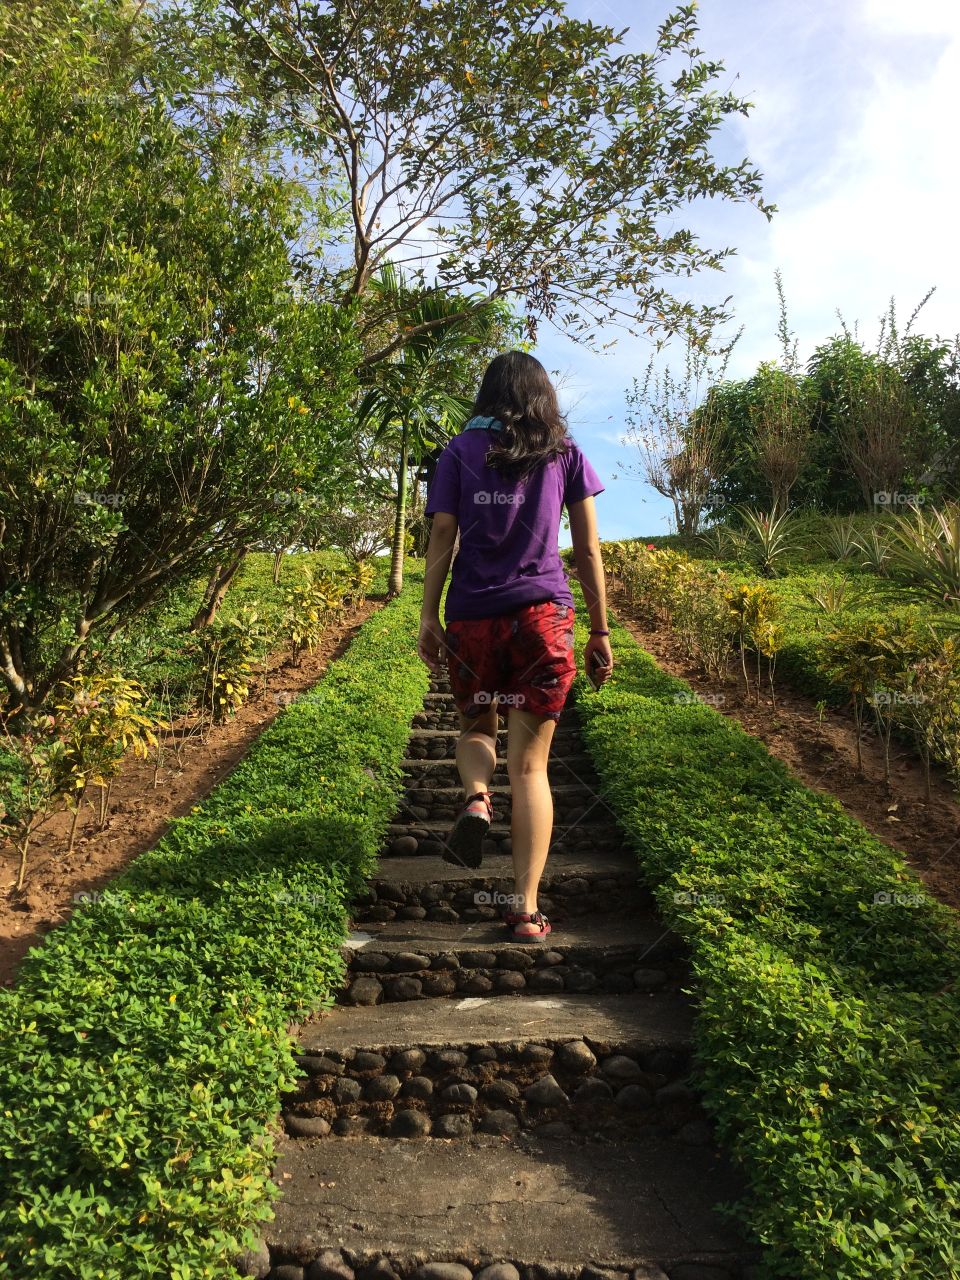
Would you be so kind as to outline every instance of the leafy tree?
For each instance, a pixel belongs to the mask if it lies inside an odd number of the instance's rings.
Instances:
[[[810,426],[811,408],[809,384],[773,363],[762,363],[753,379],[748,407],[752,430],[747,442],[747,450],[755,460],[757,470],[765,483],[772,509],[785,511],[789,505],[791,492],[805,469],[810,453]]]
[[[418,285],[459,297],[465,313],[494,299],[521,299],[533,334],[543,318],[589,342],[600,325],[618,324],[631,332],[668,332],[709,325],[723,313],[722,307],[699,307],[672,294],[662,281],[721,266],[732,249],[705,247],[679,220],[684,209],[704,196],[751,203],[769,217],[774,209],[763,201],[759,174],[746,162],[725,166],[711,152],[715,134],[730,117],[748,113],[750,103],[715,86],[724,68],[698,49],[694,4],[683,5],[665,17],[649,52],[625,52],[622,32],[571,17],[561,1],[434,0],[430,5],[392,0],[301,0],[294,5],[266,0],[167,0],[157,18],[171,68],[192,67],[194,114],[205,120],[212,94],[228,110],[285,130],[291,156],[320,182],[341,195],[347,234],[318,240],[330,286],[346,299],[363,296],[387,262],[414,272]],[[385,360],[412,338],[446,321],[423,315],[365,351],[365,365]]]
[[[922,335],[908,335],[900,345],[899,368],[906,384],[921,407],[921,420],[924,430],[923,451],[930,465],[918,478],[918,483],[929,485],[937,496],[957,497],[960,478],[960,335],[950,340],[937,336],[933,338]]]
[[[622,467],[626,472],[638,473],[659,493],[673,502],[676,531],[685,538],[697,536],[712,489],[727,467],[727,450],[723,422],[708,394],[704,399],[704,389],[711,379],[710,357],[688,340],[683,375],[676,375],[668,367],[658,372],[652,357],[643,379],[634,379],[632,390],[627,393],[628,406],[626,439],[639,450],[639,463]],[[721,352],[720,378],[740,333]]]
[[[502,317],[496,303],[465,309],[461,300],[430,292],[423,294],[410,312],[416,331],[391,359],[379,362],[372,370],[373,384],[360,406],[359,423],[375,427],[374,443],[395,439],[398,449],[396,501],[388,592],[395,595],[402,589],[410,461],[419,462],[429,450],[443,444],[469,416],[473,395],[462,393],[465,360],[473,368],[467,352],[497,335]],[[374,285],[377,295],[386,298],[399,297],[407,292],[401,272],[385,266]]]
[[[274,494],[307,485],[335,494],[337,461],[351,427],[346,408],[358,352],[351,310],[315,303],[298,291],[288,248],[303,225],[304,201],[292,185],[251,160],[226,127],[202,156],[191,132],[142,91],[143,67],[123,54],[127,28],[115,32],[107,20],[127,6],[85,6],[75,12],[16,4],[0,13],[3,86],[0,107],[0,455],[0,674],[15,702],[37,704],[53,684],[73,673],[92,636],[112,632],[158,598],[172,581],[201,574],[290,518]]]

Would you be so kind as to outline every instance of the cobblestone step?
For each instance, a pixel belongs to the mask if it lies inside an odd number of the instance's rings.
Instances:
[[[468,870],[443,862],[438,856],[384,856],[381,871],[372,880],[368,890],[355,899],[351,918],[355,924],[401,920],[427,919],[439,922],[476,921],[498,918],[501,910],[513,904],[512,863],[499,859],[500,873],[489,859],[478,870]],[[559,923],[569,917],[602,912],[621,914],[652,906],[652,894],[639,883],[635,859],[623,849],[550,857],[541,885],[542,909]]]
[[[678,992],[687,978],[684,943],[649,911],[638,910],[626,917],[572,917],[544,943],[528,944],[516,942],[500,921],[484,921],[473,924],[394,920],[381,925],[370,924],[350,938],[344,952],[348,962],[347,982],[339,994],[340,1003],[370,1005],[388,1001],[471,995],[476,996],[602,991],[621,994],[636,990]]]
[[[513,885],[503,737],[493,785],[501,800],[479,869],[457,867],[440,859],[462,792],[453,757],[457,735],[448,728],[414,727],[403,768],[408,795],[389,828],[377,871],[351,908],[351,931],[343,950],[348,972],[336,1005],[299,1027],[301,1081],[285,1103],[274,1178],[283,1191],[258,1253],[248,1259],[243,1273],[273,1280],[629,1280],[751,1280],[759,1256],[714,1208],[743,1194],[742,1184],[717,1146],[694,1085],[693,1008],[685,945],[658,918],[580,739],[575,717],[565,710],[548,766],[557,822],[539,902],[556,927],[543,943],[517,943],[498,918]],[[445,682],[434,681],[420,720],[447,714],[452,706]]]
[[[548,763],[548,776],[552,782],[581,783],[602,794],[602,786],[596,776],[591,759],[579,747],[566,752],[552,753]],[[401,762],[402,771],[409,784],[430,777],[443,780],[443,785],[456,787],[460,781],[453,755],[434,758],[406,756]],[[508,785],[508,779],[505,754],[497,757],[493,784]]]
[[[674,1135],[690,1145],[708,1144],[712,1133],[694,1090],[684,1078],[691,1067],[691,1015],[684,1002],[636,993],[624,998],[571,996],[565,1001],[530,999],[512,1002],[508,1010],[490,998],[444,1001],[438,1017],[433,1002],[398,1005],[393,1015],[368,1009],[335,1014],[303,1029],[299,1062],[308,1073],[284,1109],[288,1131],[295,1136],[356,1136],[360,1134],[449,1137],[489,1131],[511,1138],[526,1130],[557,1135],[560,1124],[577,1133],[617,1140],[625,1131]]]

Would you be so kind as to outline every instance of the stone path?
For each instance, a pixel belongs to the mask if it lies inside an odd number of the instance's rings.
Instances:
[[[746,1280],[757,1256],[711,1206],[740,1195],[741,1185],[713,1143],[710,1125],[686,1079],[690,1067],[692,1011],[684,946],[657,918],[580,741],[574,708],[563,711],[550,767],[557,818],[541,903],[555,928],[547,944],[517,945],[500,922],[495,894],[512,892],[504,739],[494,783],[496,817],[480,869],[450,867],[439,855],[460,799],[454,756],[456,719],[445,682],[434,682],[412,729],[405,769],[407,788],[369,893],[356,903],[348,949],[349,973],[337,1007],[302,1027],[299,1059],[309,1074],[287,1103],[275,1177],[284,1190],[260,1260],[249,1259],[249,1274],[294,1280],[615,1280]]]

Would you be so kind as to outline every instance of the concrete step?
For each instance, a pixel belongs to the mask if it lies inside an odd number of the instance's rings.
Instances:
[[[467,869],[449,864],[439,858],[414,855],[410,857],[391,856],[383,860],[372,881],[373,885],[406,882],[418,885],[452,884],[483,885],[492,875],[483,869]],[[597,850],[587,855],[570,855],[561,868],[556,867],[548,861],[542,881],[543,885],[566,882],[581,876],[591,881],[613,876],[621,876],[628,871],[638,875],[636,859],[632,854],[618,850]],[[506,870],[502,869],[500,874],[492,877],[499,885]]]
[[[717,1267],[710,1280],[732,1280],[755,1255],[715,1211],[715,1204],[735,1198],[743,1189],[725,1160],[711,1147],[689,1147],[669,1137],[619,1143],[573,1142],[528,1136],[506,1144],[498,1137],[476,1136],[465,1140],[431,1143],[426,1160],[421,1146],[401,1139],[373,1138],[351,1141],[281,1139],[274,1178],[283,1189],[274,1220],[264,1228],[272,1263],[307,1266],[327,1249],[354,1268],[386,1257],[403,1276],[427,1260],[458,1261],[472,1268],[500,1260],[511,1260],[528,1276],[526,1268],[545,1267],[547,1275],[578,1275],[584,1263],[625,1272],[647,1267],[646,1277],[682,1275],[681,1265],[706,1264]]]
[[[300,1027],[299,1050],[300,1055],[342,1055],[344,1051],[362,1049],[381,1051],[412,1046],[465,1048],[514,1042],[553,1045],[581,1038],[596,1052],[628,1051],[647,1052],[654,1049],[689,1049],[694,1012],[688,996],[661,1000],[645,993],[635,992],[620,997],[601,993],[565,995],[562,999],[535,996],[507,1002],[484,998],[422,1001],[352,1009],[334,1008],[315,1015]]]
[[[348,941],[347,949],[353,959],[365,952],[387,952],[400,951],[433,954],[496,950],[533,957],[532,965],[539,967],[554,965],[557,961],[543,958],[576,949],[607,955],[639,949],[652,954],[673,954],[683,947],[682,939],[670,929],[652,911],[640,911],[625,919],[604,916],[571,923],[547,936],[543,943],[517,943],[499,919],[457,924],[424,920],[410,921],[397,920],[368,926],[364,937]]]

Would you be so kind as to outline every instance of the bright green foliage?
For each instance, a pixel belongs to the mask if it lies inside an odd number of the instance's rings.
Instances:
[[[298,489],[335,494],[336,460],[350,431],[346,405],[359,352],[350,308],[319,305],[298,293],[288,246],[302,225],[303,195],[247,156],[226,126],[204,150],[192,133],[143,87],[151,81],[140,30],[105,20],[120,10],[105,4],[81,10],[55,0],[48,7],[16,2],[0,10],[0,172],[0,450],[5,466],[0,491],[0,675],[15,700],[35,705],[58,680],[72,673],[85,646],[159,599],[169,585],[204,572],[217,554],[256,540],[293,518],[276,496]]]
[[[960,503],[951,503],[941,509],[928,512],[921,510],[899,517],[890,532],[890,556],[897,571],[927,594],[953,608],[960,608]]]
[[[240,1239],[269,1213],[274,1128],[282,1094],[294,1086],[296,1075],[287,1025],[324,1005],[344,970],[340,954],[347,901],[363,887],[398,797],[409,721],[422,700],[429,678],[415,651],[419,599],[403,596],[372,617],[316,688],[283,711],[232,775],[95,901],[82,907],[25,960],[16,989],[0,992],[0,1273],[13,1280],[138,1280],[232,1280]]]
[[[942,1280],[960,1273],[960,1124],[960,998],[955,985],[960,956],[960,928],[952,911],[933,899],[900,856],[844,814],[839,802],[807,790],[754,737],[690,696],[689,687],[660,671],[621,627],[612,626],[616,674],[598,696],[578,677],[575,695],[587,745],[603,779],[603,794],[627,831],[665,919],[690,945],[698,999],[696,1030],[699,1081],[720,1138],[750,1184],[738,1214],[766,1247],[765,1275],[802,1280]]]
[[[779,511],[775,508],[768,513],[744,507],[735,511],[747,540],[747,554],[756,564],[762,574],[767,577],[776,576],[779,567],[796,545],[798,536],[796,515],[786,510]]]

